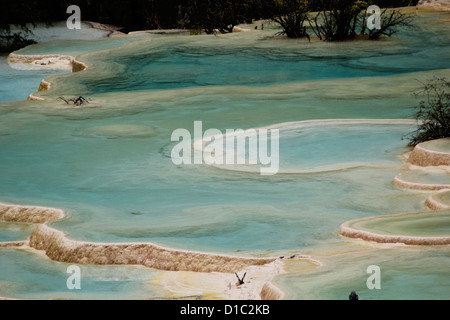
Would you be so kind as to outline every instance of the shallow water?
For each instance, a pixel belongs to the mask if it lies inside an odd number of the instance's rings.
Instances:
[[[35,225],[31,224],[15,223],[4,222],[0,222],[0,242],[9,241],[16,241],[25,240],[31,233],[35,229]]]
[[[68,72],[70,71],[55,70],[51,70],[28,68],[28,70],[24,68],[18,69],[12,68],[7,61],[7,55],[0,55],[0,103],[11,101],[26,100],[30,93],[37,90],[42,79],[50,76]]]
[[[413,247],[407,248],[373,248],[358,244],[338,244],[342,248],[333,253],[334,243],[329,246],[330,250],[322,260],[327,263],[325,267],[304,273],[297,273],[282,275],[276,278],[275,283],[286,289],[286,299],[326,299],[347,300],[351,291],[355,291],[361,300],[419,300],[448,299],[450,284],[448,274],[448,260],[449,250],[442,248],[418,249]],[[367,273],[368,266],[378,266],[380,270],[380,281],[381,289],[370,289],[365,285],[371,273]]]
[[[337,232],[339,225],[347,220],[376,215],[425,210],[426,193],[394,187],[391,180],[402,171],[406,140],[401,140],[416,127],[413,123],[386,120],[383,124],[357,121],[350,125],[339,120],[311,125],[301,122],[281,132],[280,147],[281,171],[279,175],[265,177],[245,170],[233,171],[201,165],[175,166],[170,159],[171,133],[179,127],[193,132],[194,121],[202,119],[204,129],[247,129],[295,121],[318,119],[411,119],[417,100],[410,94],[420,86],[415,79],[426,79],[450,66],[448,56],[449,35],[432,24],[427,24],[437,37],[428,38],[423,31],[375,43],[362,42],[329,44],[268,38],[269,32],[236,34],[225,36],[173,36],[140,34],[129,37],[103,39],[99,41],[57,40],[22,49],[22,54],[45,53],[82,54],[77,58],[90,66],[86,71],[50,78],[54,89],[36,94],[45,98],[45,102],[5,103],[0,105],[0,200],[18,204],[50,206],[65,209],[69,217],[51,225],[69,234],[70,239],[105,242],[147,241],[176,248],[250,255],[268,255],[307,250],[312,246],[319,247],[342,241]],[[65,285],[64,274],[58,271],[47,287],[43,286],[49,275],[40,273],[40,269],[61,268],[66,265],[40,259],[26,252],[0,249],[0,280],[12,282],[13,290],[1,285],[0,295],[19,297],[60,297]],[[429,263],[418,262],[413,268],[402,268],[412,256],[392,249],[387,255],[383,250],[373,254],[396,259],[400,266],[389,264],[393,282],[408,278],[390,297],[421,298],[421,292],[411,293],[410,287],[428,286],[430,279],[437,282],[448,278],[448,269],[429,271]],[[14,262],[34,260],[28,268],[35,271],[23,283],[36,283],[36,290],[29,292],[12,268]],[[95,275],[86,292],[88,298],[103,296],[113,286],[126,286],[123,282],[99,284]],[[76,96],[82,94],[93,100],[84,108],[72,108],[57,100],[58,96]],[[324,279],[336,279],[344,275],[349,287],[360,283],[347,268],[338,273],[329,272]],[[297,292],[304,275],[288,275],[283,287]],[[449,265],[449,252],[436,249],[432,264]],[[150,275],[138,275],[130,287],[138,286],[134,296],[144,298],[148,295],[140,283]],[[314,292],[316,298],[341,297],[332,289]],[[22,239],[26,232],[19,229],[16,237],[8,228],[2,239]],[[450,291],[444,286],[426,296],[440,298]],[[420,17],[425,22],[441,19],[442,15]],[[159,294],[158,288],[150,288],[150,296]],[[301,298],[305,296],[295,293],[287,297]],[[425,270],[429,277],[417,277]],[[366,298],[379,298],[374,293]]]
[[[157,271],[142,267],[124,266],[99,266],[85,265],[80,267],[80,272],[82,279],[80,290],[69,290],[66,285],[67,278],[72,274],[67,272],[68,264],[55,262],[30,252],[3,248],[0,252],[0,267],[2,271],[0,277],[1,294],[12,298],[29,299],[144,299],[157,298],[163,296],[164,290],[155,286],[147,285],[146,281],[158,273]]]
[[[450,219],[448,219],[449,211],[439,211],[432,214],[427,213],[418,213],[406,215],[381,217],[365,221],[351,223],[351,226],[360,230],[366,230],[378,233],[384,235],[395,235],[418,236],[431,236],[435,237],[446,236],[450,231]]]
[[[410,171],[400,175],[400,178],[405,181],[409,182],[427,184],[435,184],[450,185],[450,175],[447,170],[431,169],[425,170],[415,169],[417,170]]]

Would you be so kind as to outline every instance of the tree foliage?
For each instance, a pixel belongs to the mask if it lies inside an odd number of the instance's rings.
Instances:
[[[53,0],[49,0],[45,2],[36,0],[16,0],[12,1],[3,1],[0,10],[0,51],[4,52],[16,50],[25,46],[36,42],[27,38],[32,34],[32,30],[38,22],[43,22],[50,25],[52,21],[59,20],[63,13],[64,15],[68,5],[63,1]],[[12,27],[15,27],[13,31]]]
[[[284,34],[290,38],[299,38],[308,37],[309,39],[309,34],[307,33],[305,23],[308,19],[308,2],[305,0],[280,0],[276,2],[275,9],[275,14],[272,20],[281,26],[282,30],[279,34]]]
[[[229,33],[233,31],[233,27],[243,21],[245,21],[245,17],[243,14],[242,2],[238,0],[221,1],[207,0],[191,0],[190,2],[189,11],[187,12],[188,26],[194,29],[203,29],[208,34],[212,34],[217,32],[224,33]]]
[[[306,1],[300,0],[144,0],[15,0],[2,3],[0,14],[0,43],[11,42],[20,43],[30,33],[35,23],[66,20],[68,16],[66,10],[69,5],[78,5],[81,9],[82,20],[93,21],[110,24],[122,27],[124,31],[179,28],[196,29],[202,29],[209,33],[218,32],[230,32],[234,25],[256,19],[268,19],[275,18],[282,26],[285,34],[291,37],[298,37],[307,36],[305,25],[305,12],[310,11],[320,10],[321,14],[315,19],[313,24],[315,32],[321,37],[328,40],[339,40],[354,36],[361,16],[357,14],[358,4],[365,1],[339,0],[309,0],[306,11],[304,5]],[[371,34],[371,38],[375,39],[383,35],[390,35],[396,32],[394,26],[405,25],[406,21],[396,13],[391,16],[386,11],[384,16],[387,22],[385,29]],[[415,5],[418,0],[376,0],[379,6],[395,6],[411,4]],[[16,35],[11,33],[11,25],[18,26],[21,32]]]
[[[368,35],[369,39],[374,40],[379,39],[382,35],[391,36],[397,32],[399,27],[412,27],[413,15],[403,13],[397,9],[384,9],[380,15],[381,24],[379,29],[375,28],[371,30],[367,30],[367,9],[371,3],[370,1],[340,0],[324,1],[322,9],[309,21],[312,29],[319,39],[327,41],[341,41],[355,38],[359,35]]]
[[[327,41],[337,41],[350,39],[355,37],[357,33],[356,28],[360,25],[359,21],[361,20],[361,12],[367,8],[367,2],[363,1],[345,0],[330,0],[325,2],[324,0],[322,8],[312,20],[311,27],[319,39]]]
[[[409,28],[413,27],[413,15],[403,14],[397,10],[392,10],[384,9],[381,14],[381,29],[373,29],[368,32],[369,36],[369,39],[376,40],[380,38],[380,37],[384,35],[389,37],[398,32],[398,27],[405,27]],[[365,31],[365,23],[363,26],[362,33],[366,32]]]
[[[420,101],[420,102],[416,112],[416,120],[419,122],[418,129],[411,134],[409,140],[410,140],[409,145],[414,146],[422,142],[435,139],[450,137],[450,82],[444,78],[438,77],[434,77],[434,78],[423,83],[423,88],[419,91],[415,93],[415,96],[425,99]]]

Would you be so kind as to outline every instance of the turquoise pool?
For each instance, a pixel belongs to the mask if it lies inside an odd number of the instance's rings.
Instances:
[[[404,119],[412,119],[416,100],[411,93],[420,86],[416,79],[424,80],[436,74],[449,74],[450,35],[433,24],[448,16],[441,14],[430,14],[419,17],[423,27],[420,31],[400,33],[399,37],[376,42],[331,43],[296,41],[270,37],[270,29],[262,33],[251,32],[221,36],[157,35],[145,34],[97,40],[55,40],[23,49],[22,54],[58,53],[75,55],[89,66],[86,71],[50,77],[52,90],[38,93],[45,101],[0,103],[0,201],[63,208],[69,216],[51,225],[76,240],[104,242],[151,242],[174,248],[242,255],[282,255],[326,247],[331,243],[346,244],[337,233],[339,225],[348,220],[369,216],[423,210],[427,194],[394,186],[391,181],[401,170],[407,141],[402,139],[415,128],[415,123]],[[202,120],[204,128],[245,129],[280,124],[280,174],[267,177],[243,170],[228,170],[205,165],[175,166],[170,159],[171,134],[177,127],[193,131],[193,123]],[[74,296],[65,291],[65,276],[60,269],[66,266],[23,251],[0,249],[0,284],[0,296],[57,298]],[[449,274],[447,270],[429,271],[430,262],[449,266],[449,248],[429,251],[430,259],[408,268],[402,266],[412,257],[408,252],[375,250],[370,254],[383,257],[377,263],[387,262],[391,282],[401,281],[402,285],[394,293],[407,298],[448,298],[448,288],[412,293],[410,288],[446,280]],[[159,271],[134,272],[129,278],[103,282],[94,267],[82,298],[156,297],[163,294],[160,288],[141,283]],[[290,274],[276,282],[288,292],[286,298],[338,298],[337,289],[299,291],[305,275]],[[9,87],[28,74],[5,69],[5,75],[12,74],[13,83],[0,85],[0,90],[17,92],[17,96],[2,96],[2,101],[21,100],[25,89],[14,90]],[[3,241],[24,239],[29,231],[6,225],[1,229]],[[90,98],[91,102],[83,108],[69,107],[56,98],[79,96]],[[353,273],[352,268],[344,268],[338,272],[328,271],[317,284]],[[344,289],[361,286],[359,278],[347,276]],[[37,88],[40,79],[47,76],[39,72],[27,80]],[[103,267],[102,272],[115,275],[115,267]],[[283,130],[283,124],[294,121],[298,124]],[[312,125],[305,121],[335,119]],[[11,266],[26,261],[16,273]],[[381,123],[358,119],[384,119]],[[426,269],[427,277],[416,276]],[[27,289],[27,283],[33,283],[33,290]],[[349,124],[338,119],[353,119]],[[127,273],[123,267],[117,274]]]

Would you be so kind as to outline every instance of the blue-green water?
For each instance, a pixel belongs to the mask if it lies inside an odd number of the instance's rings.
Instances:
[[[2,271],[0,277],[0,285],[2,294],[12,298],[29,299],[49,299],[53,298],[74,299],[145,299],[161,297],[163,290],[159,290],[146,284],[147,280],[158,272],[142,267],[128,267],[116,266],[112,267],[96,266],[80,266],[80,272],[82,279],[80,290],[71,290],[65,285],[68,277],[73,273],[67,273],[68,264],[58,263],[44,259],[31,252],[21,251],[10,249],[1,249],[0,254],[0,267]]]
[[[136,45],[140,50],[127,51],[127,46],[121,50],[99,53],[101,61],[108,61],[110,69],[108,77],[104,77],[103,73],[83,75],[83,89],[87,94],[139,90],[152,90],[184,88],[188,87],[233,85],[258,86],[320,79],[383,76],[404,73],[449,68],[446,48],[434,46],[436,42],[449,39],[433,39],[429,46],[417,41],[417,37],[408,41],[394,43],[390,38],[381,44],[381,50],[372,44],[360,49],[361,44],[342,43],[332,50],[322,43],[294,43],[289,47],[285,47],[280,41],[262,38],[257,41],[248,41],[249,35],[232,35],[229,39],[199,38],[203,40],[187,41],[178,37],[154,37],[152,42],[144,42]],[[97,55],[93,54],[89,60],[95,64]],[[436,60],[430,61],[429,56],[436,56]]]
[[[411,247],[409,248],[383,248],[374,252],[367,248],[362,249],[359,255],[349,259],[346,254],[336,255],[330,259],[330,263],[321,269],[310,272],[286,274],[276,278],[275,283],[287,289],[287,299],[324,299],[347,300],[351,291],[355,291],[358,295],[360,300],[417,300],[444,299],[448,298],[450,285],[448,274],[448,264],[442,263],[448,260],[448,252],[438,249],[425,250]],[[366,284],[367,279],[373,274],[367,272],[367,268],[372,265],[380,267],[380,289],[369,289]]]
[[[50,76],[60,74],[69,71],[57,70],[44,70],[40,69],[36,70],[30,69],[26,70],[22,69],[17,70],[11,67],[6,60],[7,56],[5,55],[0,55],[0,102],[16,101],[21,100],[26,100],[30,93],[37,90],[42,79]]]
[[[75,56],[90,50],[97,50],[104,48],[113,47],[129,41],[123,38],[112,39],[110,40],[104,38],[109,32],[90,28],[87,24],[83,24],[81,30],[67,30],[65,23],[54,23],[52,27],[47,27],[38,25],[34,31],[29,37],[39,42],[38,44],[29,46],[16,52],[24,55],[41,54],[62,54]],[[9,64],[7,61],[7,54],[1,54],[0,59],[0,103],[4,102],[13,101],[26,100],[30,93],[37,91],[41,80],[54,75],[68,73],[72,70],[58,69],[47,67],[43,68],[22,64]]]
[[[79,54],[78,59],[90,65],[86,71],[49,78],[54,89],[36,94],[47,99],[42,102],[2,103],[0,107],[0,200],[14,203],[64,208],[69,218],[51,224],[77,240],[112,242],[148,241],[176,248],[250,255],[282,255],[293,250],[299,252],[340,240],[336,229],[345,221],[367,216],[423,210],[427,194],[395,187],[391,181],[402,169],[401,154],[406,151],[404,136],[416,128],[414,123],[386,121],[382,124],[356,120],[352,123],[326,122],[311,126],[302,121],[316,119],[411,119],[417,102],[411,93],[421,85],[415,79],[427,79],[449,67],[449,35],[430,22],[447,17],[438,14],[421,17],[423,24],[436,35],[428,38],[424,30],[377,42],[330,43],[297,41],[269,37],[271,31],[220,36],[174,36],[140,34],[128,37],[91,40],[50,41],[21,50],[23,54],[59,53],[64,54]],[[203,128],[246,129],[294,121],[299,122],[288,130],[281,129],[280,150],[280,174],[268,177],[253,173],[209,167],[205,165],[175,166],[169,157],[174,143],[169,140],[174,129],[185,128],[192,132],[196,120],[203,120]],[[0,281],[12,281],[13,291],[0,286],[0,295],[19,297],[65,297],[65,274],[42,275],[40,270],[57,269],[58,264],[27,253],[0,249]],[[123,282],[99,284],[94,277],[84,292],[89,298],[102,296],[116,284],[120,293],[106,297],[148,297],[139,287],[140,277],[128,287]],[[429,267],[418,263],[413,270],[404,271],[409,280],[398,292],[408,298],[421,298],[420,293],[412,295],[409,288],[419,285],[427,286],[426,281],[414,275]],[[14,262],[33,259],[31,275],[23,280],[10,267]],[[84,108],[69,107],[56,98],[82,95],[93,100]],[[448,248],[429,252],[435,262],[448,266]],[[282,284],[294,290],[303,281],[301,276],[289,275],[289,281]],[[448,298],[448,289],[430,290],[426,298]],[[2,238],[18,240],[25,237],[27,232],[19,230],[16,236],[9,227]],[[331,291],[323,291],[313,297],[324,298],[334,297]],[[448,277],[448,271],[429,275],[438,279]],[[348,287],[359,285],[358,279],[349,277]],[[36,283],[36,291],[27,291],[25,283]],[[401,251],[397,251],[399,260],[409,258]],[[330,272],[331,279],[342,274]],[[48,287],[42,284],[52,278]],[[385,254],[375,250],[373,255]]]
[[[22,240],[28,237],[29,234],[34,230],[35,226],[31,224],[1,222],[0,225],[0,242],[9,241]]]

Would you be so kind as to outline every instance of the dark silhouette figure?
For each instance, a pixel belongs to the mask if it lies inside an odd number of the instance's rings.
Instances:
[[[349,300],[359,300],[359,298],[355,291],[352,291],[349,296]]]

